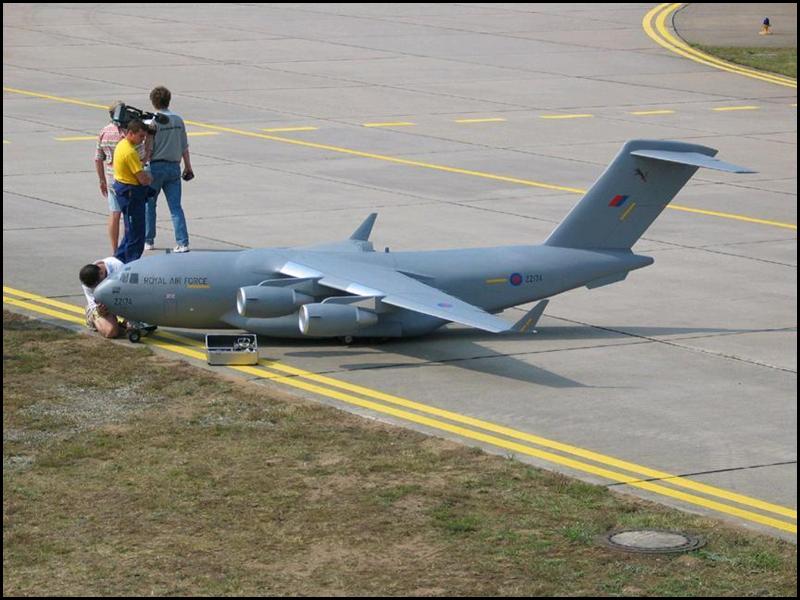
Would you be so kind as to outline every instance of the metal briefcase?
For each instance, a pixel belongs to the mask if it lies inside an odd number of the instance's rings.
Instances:
[[[209,365],[254,365],[258,363],[259,357],[257,345],[257,336],[253,334],[206,334],[206,340],[207,360]]]

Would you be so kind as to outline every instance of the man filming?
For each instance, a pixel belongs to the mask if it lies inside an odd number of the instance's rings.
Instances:
[[[108,233],[111,244],[111,250],[112,254],[116,253],[119,243],[121,209],[117,201],[113,186],[114,179],[113,168],[113,157],[116,146],[125,136],[125,127],[114,117],[119,115],[120,107],[126,106],[120,101],[116,101],[109,108],[109,113],[112,121],[100,131],[96,145],[95,158],[95,165],[100,187],[101,194],[107,198],[109,207]],[[149,151],[147,139],[144,144],[140,144],[137,148],[140,157],[145,164],[149,159],[147,155]]]
[[[124,264],[137,259],[143,254],[145,239],[145,206],[152,177],[143,168],[136,146],[144,142],[147,131],[141,120],[133,120],[128,123],[125,138],[117,144],[113,156],[114,184],[113,188],[122,213],[125,225],[125,233],[115,255]]]

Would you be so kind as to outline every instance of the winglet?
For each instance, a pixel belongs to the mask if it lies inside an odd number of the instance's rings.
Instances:
[[[528,333],[533,332],[534,329],[550,300],[542,300],[534,306],[534,308],[530,311],[513,326],[510,331],[521,333]]]
[[[374,224],[377,217],[377,213],[371,213],[353,233],[350,237],[351,240],[367,241],[371,233]]]

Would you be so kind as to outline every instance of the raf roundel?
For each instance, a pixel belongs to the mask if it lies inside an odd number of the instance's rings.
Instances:
[[[509,278],[509,283],[510,281],[511,285],[518,286],[522,284],[523,278],[521,274],[517,273],[513,273]]]

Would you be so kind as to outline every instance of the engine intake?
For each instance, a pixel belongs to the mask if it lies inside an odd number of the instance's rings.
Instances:
[[[349,305],[326,303],[315,303],[303,305],[299,313],[299,328],[303,334],[312,337],[331,337],[353,335],[364,328],[377,324],[378,320],[378,315],[368,310]]]
[[[300,307],[314,301],[313,297],[306,295],[288,287],[254,286],[240,287],[237,293],[237,310],[241,316],[249,318],[267,318],[278,317],[293,313]]]

